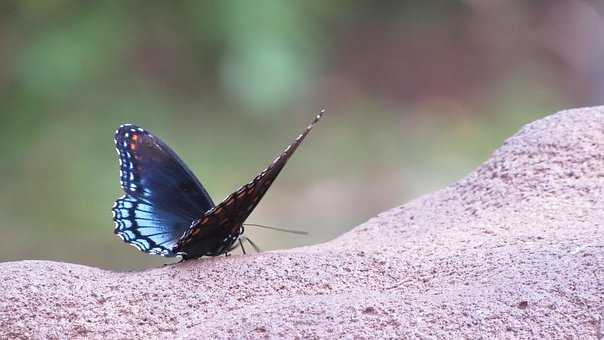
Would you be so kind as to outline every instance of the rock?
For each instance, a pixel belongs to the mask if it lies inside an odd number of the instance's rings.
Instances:
[[[0,263],[0,338],[89,338],[253,338],[260,337],[343,338],[431,337],[442,338],[602,338],[604,314],[604,107],[564,111],[527,125],[472,174],[442,190],[383,213],[333,241],[315,246],[243,256],[210,258],[133,273],[119,273],[72,264],[38,261]]]

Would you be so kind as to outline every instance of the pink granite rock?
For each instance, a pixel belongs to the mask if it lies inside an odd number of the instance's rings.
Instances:
[[[392,338],[408,337],[431,338],[602,338],[604,331],[604,107],[564,111],[528,125],[493,154],[492,158],[470,175],[445,189],[387,211],[329,243],[302,248],[241,256],[211,258],[134,273],[119,273],[65,263],[25,261],[0,264],[0,338],[245,338]]]

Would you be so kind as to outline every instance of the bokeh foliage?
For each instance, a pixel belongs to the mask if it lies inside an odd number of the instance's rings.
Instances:
[[[477,166],[506,138],[523,124],[563,107],[597,104],[602,95],[603,26],[597,3],[573,1],[512,2],[448,1],[162,1],[30,1],[0,2],[0,174],[1,260],[32,259],[64,260],[113,268],[138,268],[162,263],[166,260],[142,255],[113,236],[110,207],[119,194],[117,165],[111,134],[123,122],[134,122],[149,129],[170,144],[195,171],[216,201],[250,179],[298,134],[319,108],[328,107],[328,115],[301,147],[251,219],[255,222],[308,230],[312,235],[304,238],[250,229],[250,235],[267,250],[327,241],[379,212],[452,182]]]

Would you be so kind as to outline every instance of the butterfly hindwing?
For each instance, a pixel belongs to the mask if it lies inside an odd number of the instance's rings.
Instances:
[[[153,254],[168,256],[174,256],[171,249],[176,240],[181,236],[180,230],[184,230],[190,225],[191,219],[159,209],[152,204],[141,199],[136,198],[130,195],[125,195],[116,201],[112,210],[116,226],[115,233],[126,242],[132,245],[141,251]]]
[[[126,195],[116,201],[112,210],[116,226],[115,231],[124,241],[145,252],[167,256],[175,256],[172,249],[176,242],[184,233],[193,221],[197,219],[214,206],[210,197],[198,180],[174,152],[167,145],[147,131],[133,125],[122,125],[115,133],[115,142],[120,164],[120,184]]]
[[[201,219],[191,225],[183,236],[177,243],[173,252],[189,252],[194,251],[192,245],[204,234],[204,230],[210,225],[220,224],[225,231],[225,242],[234,242],[239,235],[243,230],[242,225],[262,198],[290,158],[314,126],[322,117],[324,110],[322,110],[305,130],[297,137],[295,141],[286,148],[266,169],[261,172],[250,182],[231,194],[219,204],[207,211]]]

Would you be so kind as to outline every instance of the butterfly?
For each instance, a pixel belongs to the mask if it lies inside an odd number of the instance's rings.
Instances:
[[[193,173],[170,147],[157,137],[143,128],[130,124],[121,125],[115,133],[114,140],[119,162],[120,174],[120,182],[124,195],[115,201],[112,209],[115,226],[114,233],[127,243],[146,253],[171,257],[180,256],[183,260],[226,254],[237,247],[236,242],[241,242],[245,221],[270,187],[289,159],[322,116],[326,110],[321,110],[311,123],[272,163],[249,182],[228,196],[216,206],[208,193]]]

